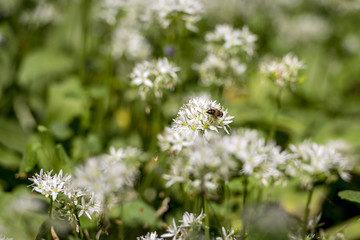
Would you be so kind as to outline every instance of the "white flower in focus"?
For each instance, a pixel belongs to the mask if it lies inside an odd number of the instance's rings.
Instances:
[[[93,193],[87,203],[84,197],[81,198],[81,204],[77,206],[80,210],[79,215],[79,217],[83,215],[84,214],[90,219],[92,219],[91,216],[94,212],[100,212],[100,207],[98,203],[96,201],[95,203],[94,193]]]
[[[131,83],[139,87],[140,94],[143,99],[145,99],[147,95],[151,93],[157,98],[161,98],[163,93],[163,89],[173,90],[178,81],[177,73],[180,69],[169,62],[167,58],[163,58],[156,61],[145,61],[136,65],[132,72],[130,76],[132,80]]]
[[[48,172],[44,173],[43,169],[41,169],[40,174],[35,173],[35,177],[29,178],[29,180],[33,181],[33,184],[29,185],[33,187],[33,191],[36,191],[40,193],[46,197],[51,197],[54,202],[60,193],[64,192],[64,186],[66,182],[70,180],[71,176],[67,174],[64,177],[61,169],[59,173],[54,175],[55,176],[51,176],[52,170]]]
[[[203,11],[203,7],[201,3],[197,0],[160,0],[154,2],[153,9],[158,20],[163,28],[168,28],[170,24],[178,19],[183,20],[187,29],[191,31],[197,31],[197,27],[195,25],[201,18]]]
[[[186,227],[201,226],[203,224],[202,220],[204,219],[206,215],[201,211],[201,213],[196,217],[193,213],[185,212],[183,215],[182,221],[181,219],[180,222],[182,222],[182,227]]]
[[[301,61],[295,56],[290,53],[286,55],[280,60],[274,61],[269,63],[265,63],[261,65],[261,71],[266,77],[274,82],[274,83],[282,88],[288,86],[292,87],[294,83],[303,80],[299,75],[300,70],[305,68],[303,61]]]
[[[215,101],[211,101],[210,99],[203,97],[199,97],[197,98],[192,98],[188,103],[181,107],[178,113],[178,116],[174,119],[174,123],[173,127],[178,131],[184,131],[190,134],[194,134],[196,135],[200,133],[206,137],[209,131],[217,131],[222,128],[229,134],[228,128],[234,117],[228,115],[228,111]],[[215,114],[213,114],[208,110],[216,110]]]
[[[162,240],[162,238],[158,238],[157,233],[155,232],[151,232],[153,233],[148,233],[144,236],[138,237],[137,240]]]
[[[181,225],[179,226],[176,225],[175,219],[173,219],[173,224],[169,226],[168,227],[167,232],[168,230],[168,233],[162,234],[161,237],[166,238],[174,237],[173,238],[173,240],[180,239],[179,236],[180,238],[182,227]]]
[[[223,228],[222,226],[222,233],[223,237],[217,237],[216,240],[235,240],[234,234],[234,230],[232,229],[228,234],[227,231],[224,226]]]

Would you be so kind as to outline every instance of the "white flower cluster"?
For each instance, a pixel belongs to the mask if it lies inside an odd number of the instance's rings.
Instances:
[[[261,72],[269,79],[273,81],[277,85],[283,88],[287,86],[293,87],[293,84],[303,79],[299,75],[300,70],[305,68],[303,61],[301,61],[295,56],[289,53],[280,60],[273,61],[269,63],[265,63],[261,65]]]
[[[154,2],[153,9],[155,13],[156,17],[162,26],[164,28],[168,28],[170,24],[179,19],[181,19],[185,24],[185,26],[188,30],[196,32],[198,30],[195,24],[199,21],[204,10],[202,5],[199,0],[159,0]]]
[[[24,11],[20,16],[20,22],[27,25],[36,27],[43,26],[52,22],[59,18],[59,14],[58,11],[54,5],[43,0],[40,0],[34,9]]]
[[[195,67],[198,71],[202,82],[206,85],[210,85],[214,84],[219,86],[224,85],[230,85],[234,80],[242,76],[246,70],[247,66],[244,61],[255,54],[255,41],[257,40],[257,36],[251,33],[246,26],[241,29],[235,29],[231,26],[227,25],[217,25],[214,31],[206,34],[205,39],[207,43],[206,49],[208,53],[203,62]]]
[[[299,176],[303,186],[311,189],[316,181],[321,181],[330,182],[337,179],[338,174],[343,180],[347,181],[350,180],[350,172],[353,168],[354,164],[351,159],[344,156],[337,148],[332,145],[322,145],[309,141],[305,141],[298,145],[291,145],[290,149],[295,155],[295,159],[288,168],[288,174],[292,176]]]
[[[188,188],[196,192],[207,192],[216,190],[221,181],[227,181],[231,174],[230,170],[236,167],[235,163],[228,154],[224,153],[221,145],[222,137],[217,134],[209,134],[207,141],[201,137],[194,138],[193,144],[184,149],[181,154],[177,155],[170,167],[170,173],[163,176],[167,182],[165,187],[169,187],[176,183],[185,183]]]
[[[206,137],[209,131],[214,131],[218,132],[218,129],[223,129],[229,134],[228,128],[234,117],[228,115],[228,111],[215,101],[212,101],[206,97],[196,97],[198,98],[193,98],[186,104],[181,107],[178,113],[178,116],[174,119],[174,123],[173,128],[179,131],[183,131],[188,133],[186,134],[193,134],[197,135],[200,133]]]
[[[274,143],[266,143],[265,139],[261,137],[256,130],[244,129],[240,129],[230,136],[225,136],[222,142],[224,151],[233,156],[236,160],[239,171],[236,175],[243,175],[252,176],[258,179],[264,186],[269,185],[269,183],[279,183],[286,180],[282,170],[288,161],[292,159],[292,155],[285,151],[281,151],[280,147],[275,145]]]
[[[188,134],[188,132],[184,131],[178,131],[174,128],[166,127],[163,133],[157,136],[158,140],[158,144],[159,146],[162,151],[169,151],[179,153],[183,148],[192,145],[195,137],[193,134]]]
[[[251,33],[248,27],[246,26],[241,29],[234,29],[232,26],[223,24],[225,25],[217,25],[214,31],[206,34],[205,39],[207,42],[207,47],[208,51],[214,53],[218,55],[225,55],[229,54],[234,55],[238,55],[244,52],[248,56],[253,56],[255,49],[255,41],[257,40],[257,36]]]
[[[151,93],[157,98],[162,98],[163,90],[166,89],[172,90],[178,82],[178,78],[177,73],[180,69],[169,62],[167,58],[163,58],[156,61],[144,61],[136,65],[132,72],[130,76],[132,80],[131,83],[139,87],[140,94],[143,99],[146,99],[146,96]]]
[[[203,222],[206,215],[202,212],[196,217],[193,213],[185,212],[182,217],[182,219],[178,221],[178,226],[174,218],[172,221],[172,225],[168,225],[167,232],[161,235],[161,238],[159,238],[156,232],[148,233],[144,236],[138,237],[137,240],[161,240],[169,238],[173,240],[197,239],[202,239],[202,234],[201,229],[208,228]],[[222,226],[222,237],[217,237],[216,240],[235,240],[234,234],[234,230],[228,231]]]
[[[226,230],[225,227],[222,227],[222,237],[217,237],[216,240],[236,240],[235,235],[234,237],[235,231],[233,229],[229,231]]]
[[[40,174],[36,173],[34,177],[28,179],[34,182],[29,186],[33,187],[33,191],[37,191],[46,197],[50,198],[61,207],[58,211],[59,215],[68,217],[70,221],[73,221],[76,225],[78,227],[77,221],[79,216],[86,215],[90,220],[92,215],[100,212],[100,207],[99,203],[95,200],[93,192],[83,191],[82,189],[74,187],[74,186],[71,180],[71,175],[67,174],[63,175],[62,170],[57,174],[52,175],[52,170],[48,172],[44,172],[41,168]]]
[[[181,239],[192,239],[192,234],[196,234],[203,226],[203,220],[205,217],[205,213],[204,215],[202,211],[197,217],[192,213],[185,212],[183,215],[182,220],[178,221],[181,223],[178,227],[176,224],[175,219],[173,219],[173,225],[168,227],[168,232],[164,234],[160,236],[164,238]]]
[[[127,4],[127,1],[125,0],[102,0],[98,3],[100,3],[100,5],[97,9],[98,13],[98,16],[109,24],[112,25],[114,25],[117,21],[117,16],[120,10],[124,8]]]
[[[84,165],[80,166],[75,169],[74,178],[73,182],[75,186],[85,189],[90,192],[94,192],[96,200],[101,203],[107,207],[112,207],[108,205],[125,199],[120,199],[121,195],[120,193],[128,192],[131,188],[134,180],[137,174],[137,170],[136,166],[140,151],[134,148],[118,149],[111,147],[110,150],[110,154],[102,155],[98,157],[92,157],[87,160]]]
[[[123,26],[124,25],[120,25],[115,29],[112,41],[112,49],[111,53],[116,60],[122,57],[125,57],[130,60],[138,60],[138,59],[142,60],[148,58],[150,54],[151,50],[150,44],[147,41],[144,36],[142,36],[136,28],[131,27],[131,28]]]
[[[163,238],[159,238],[156,232],[150,232],[152,233],[148,233],[144,236],[138,237],[137,240],[163,240]]]

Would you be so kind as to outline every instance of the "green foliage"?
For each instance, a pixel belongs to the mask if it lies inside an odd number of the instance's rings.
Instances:
[[[346,191],[342,191],[338,193],[339,197],[346,200],[358,203],[360,203],[360,191],[344,190]]]

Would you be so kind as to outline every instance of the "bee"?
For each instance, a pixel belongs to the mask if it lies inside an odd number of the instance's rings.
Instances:
[[[213,108],[212,108],[208,110],[207,109],[206,113],[211,115],[216,118],[218,117],[222,117],[223,116],[223,112],[217,109]]]

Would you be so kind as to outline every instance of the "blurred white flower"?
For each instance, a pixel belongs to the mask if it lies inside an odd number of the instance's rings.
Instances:
[[[203,12],[203,7],[201,3],[197,0],[158,0],[160,1],[155,1],[152,8],[155,13],[157,20],[159,21],[163,28],[168,28],[171,23],[179,19],[183,20],[187,29],[191,31],[197,31],[196,23],[200,20]]]
[[[178,82],[178,78],[177,73],[180,69],[169,62],[167,58],[163,58],[156,61],[144,61],[136,65],[132,72],[130,76],[132,80],[132,84],[139,86],[140,96],[145,100],[148,94],[153,94],[156,98],[161,98],[163,93],[164,89],[172,90]]]
[[[162,240],[162,238],[159,238],[156,232],[151,232],[153,233],[148,233],[144,236],[138,237],[137,240]]]
[[[257,40],[257,36],[251,33],[248,27],[246,26],[241,29],[235,29],[229,25],[217,25],[214,31],[206,34],[205,39],[207,42],[207,49],[210,53],[214,53],[218,55],[230,54],[237,55],[243,53],[251,57],[254,53],[255,47],[255,41]]]
[[[124,8],[127,4],[127,1],[125,0],[102,0],[98,3],[100,4],[97,8],[97,12],[99,17],[108,23],[108,24],[113,25],[117,22],[117,16],[120,10]]]
[[[300,70],[305,68],[303,61],[301,61],[295,56],[289,53],[280,60],[273,61],[269,63],[263,63],[260,68],[261,72],[265,75],[265,77],[271,80],[276,84],[282,88],[288,86],[293,87],[293,84],[297,82],[302,80],[302,77],[298,75]]]
[[[241,79],[241,77],[247,69],[247,67],[244,61],[254,55],[255,49],[255,42],[258,37],[250,32],[247,26],[243,27],[243,29],[235,29],[229,25],[217,25],[214,31],[206,34],[205,39],[207,43],[206,45],[207,55],[201,64],[194,64],[194,69],[198,71],[202,82],[206,85],[210,85],[214,84],[219,86],[230,85],[236,80]]]
[[[139,152],[134,149],[130,148],[130,150],[124,149],[116,149],[112,147],[109,155],[104,155],[89,158],[84,164],[75,169],[73,180],[75,186],[82,189],[85,189],[89,192],[94,192],[94,197],[96,202],[100,202],[103,204],[111,204],[111,201],[115,202],[123,200],[121,193],[130,189],[137,174],[136,164],[132,163],[128,158],[136,158]],[[112,207],[109,205],[105,207]]]
[[[22,12],[19,19],[23,24],[35,27],[43,26],[52,22],[58,19],[60,15],[54,4],[48,3],[44,0],[39,0],[36,5],[34,9],[28,10]]]
[[[158,140],[158,144],[161,150],[164,151],[170,150],[172,152],[179,152],[185,147],[187,147],[193,144],[194,139],[194,135],[188,134],[187,132],[179,131],[173,128],[166,127],[163,133],[157,136]]]
[[[286,17],[282,17],[276,18],[277,23],[278,21],[279,36],[281,36],[281,39],[287,43],[292,45],[301,44],[313,44],[317,42],[321,42],[325,40],[330,36],[331,32],[331,27],[327,21],[319,15],[312,14],[306,13],[308,14],[302,14],[295,17],[290,18]],[[293,30],[296,29],[296,31]]]
[[[295,161],[292,161],[294,165],[293,167],[295,171],[291,174],[295,174],[300,177],[301,182],[304,187],[311,188],[316,181],[321,181],[330,182],[334,180],[339,176],[344,180],[347,181],[350,179],[350,171],[354,168],[354,163],[335,148],[330,145],[320,145],[316,143],[309,141],[305,141],[298,145],[290,145],[290,149],[295,155]]]
[[[183,131],[189,134],[196,134],[194,135],[202,134],[206,137],[209,131],[214,131],[218,132],[218,127],[219,129],[223,128],[229,135],[228,127],[234,117],[228,115],[228,111],[215,101],[211,101],[211,100],[205,97],[196,97],[198,98],[193,98],[186,104],[181,107],[178,113],[178,116],[174,119],[174,123],[173,127],[178,131]]]
[[[8,238],[4,236],[0,236],[0,240],[13,240],[13,238]]]
[[[151,49],[149,44],[146,39],[142,36],[136,28],[132,27],[124,27],[123,25],[119,25],[115,30],[112,40],[112,54],[115,59],[122,58],[120,57],[125,57],[131,60],[142,60],[148,58],[150,55]]]

